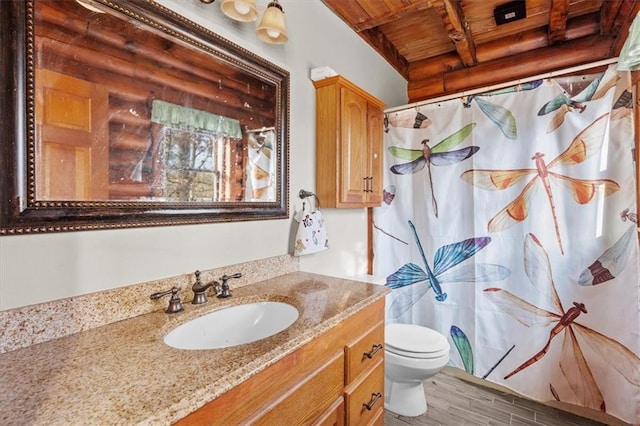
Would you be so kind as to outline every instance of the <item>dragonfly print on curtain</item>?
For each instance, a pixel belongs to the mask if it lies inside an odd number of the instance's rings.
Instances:
[[[565,115],[570,112],[576,112],[580,113],[584,112],[587,107],[587,102],[600,99],[606,94],[608,90],[616,86],[619,76],[614,73],[607,73],[603,72],[590,83],[588,84],[586,88],[573,97],[570,97],[564,92],[543,105],[537,115],[542,116],[553,113],[553,119],[551,120],[547,129],[547,133],[551,133],[563,124],[565,119]],[[608,78],[603,82],[606,73]]]
[[[624,268],[629,262],[629,257],[632,255],[631,244],[634,238],[637,238],[637,231],[635,227],[629,227],[621,237],[580,274],[578,283],[583,286],[598,285],[611,281],[622,272]]]
[[[535,176],[526,183],[520,194],[489,221],[487,227],[490,232],[498,232],[526,219],[529,214],[530,207],[540,184],[544,188],[551,212],[554,227],[560,251],[564,254],[564,250],[558,222],[552,189],[550,180],[554,180],[573,196],[574,200],[581,205],[595,201],[597,195],[608,196],[619,190],[619,185],[611,179],[580,179],[552,171],[556,165],[576,165],[599,153],[604,142],[608,123],[608,113],[598,118],[576,136],[565,151],[547,164],[544,159],[545,154],[537,151],[531,158],[535,163],[536,169],[491,170],[485,169],[472,169],[464,172],[460,177],[465,181],[471,184],[487,190],[503,190],[519,183],[524,179]]]
[[[578,317],[589,313],[584,303],[574,301],[572,306],[565,311],[554,282],[551,264],[548,255],[535,235],[531,234],[526,237],[524,248],[524,267],[530,282],[555,310],[554,312],[543,309],[525,300],[502,288],[488,288],[483,291],[496,305],[526,327],[555,325],[550,330],[548,339],[542,348],[516,368],[504,376],[505,380],[534,365],[546,355],[555,337],[564,334],[559,365],[560,370],[571,390],[571,395],[566,397],[567,401],[574,402],[586,407],[606,412],[606,401],[598,385],[591,368],[585,357],[583,346],[588,345],[590,350],[601,358],[600,363],[608,364],[633,385],[640,388],[640,358],[619,342],[577,322]],[[554,388],[554,397],[561,401],[566,399]]]
[[[431,289],[433,289],[437,302],[444,302],[448,296],[443,290],[441,284],[457,282],[481,282],[501,280],[507,277],[510,273],[509,269],[499,265],[471,263],[454,268],[488,245],[491,241],[491,237],[474,237],[440,247],[435,254],[432,269],[429,265],[414,225],[411,221],[407,221],[414,237],[424,268],[413,263],[407,263],[387,278],[386,285],[393,289],[397,289],[416,284],[423,283],[417,292],[399,294],[392,303],[389,311],[392,317],[397,318],[401,316]]]
[[[435,194],[433,190],[433,185],[431,169],[431,165],[438,166],[444,166],[454,164],[466,160],[475,154],[480,149],[476,146],[470,146],[455,150],[451,150],[462,143],[471,133],[475,125],[471,123],[436,144],[432,147],[428,146],[429,140],[425,139],[421,141],[422,149],[411,149],[395,146],[389,147],[389,152],[395,157],[406,160],[410,162],[395,164],[390,169],[392,173],[402,175],[413,174],[425,169],[431,193],[432,204],[435,216],[438,217],[438,207]]]
[[[498,90],[480,95],[470,95],[462,98],[464,108],[471,108],[472,103],[475,101],[479,108],[500,130],[508,139],[517,139],[517,125],[516,120],[510,110],[488,100],[493,96],[520,91],[534,89],[542,84],[542,80],[535,81],[521,84],[510,88]]]
[[[373,274],[385,278],[391,290],[386,305],[386,321],[419,324],[433,329],[448,337],[451,347],[450,364],[461,371],[505,387],[536,401],[547,401],[594,418],[640,424],[640,250],[638,242],[636,201],[637,187],[634,159],[634,120],[630,73],[617,73],[614,66],[605,71],[542,80],[533,84],[395,110],[393,120],[384,133],[383,180],[386,201],[373,212]],[[426,175],[434,150],[443,157],[462,148],[470,149],[468,157],[434,169],[431,183]],[[566,104],[539,116],[540,107],[564,96]],[[416,126],[417,109],[430,120],[427,127]],[[473,128],[466,137],[461,131],[472,122]],[[437,199],[438,215],[434,211],[432,196]],[[425,154],[422,142],[431,150]],[[453,139],[458,145],[447,145]]]
[[[455,347],[459,355],[466,372],[473,375],[474,371],[473,350],[470,342],[464,331],[455,325],[452,325],[450,329],[450,334]],[[513,344],[488,371],[482,378],[486,379],[511,352],[516,347]]]
[[[387,113],[384,117],[384,126],[385,132],[388,132],[390,127],[399,127],[417,129],[425,128],[429,127],[432,123],[430,119],[417,108],[410,114]]]

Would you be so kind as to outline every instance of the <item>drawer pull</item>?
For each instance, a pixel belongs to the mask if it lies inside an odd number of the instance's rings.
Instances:
[[[383,348],[383,345],[381,344],[377,344],[372,346],[372,350],[369,352],[367,352],[363,353],[363,360],[365,357],[370,359],[379,351]]]
[[[370,403],[363,403],[363,408],[364,406],[367,410],[371,411],[373,407],[376,403],[382,396],[382,394],[378,392],[377,393],[373,393],[371,394],[372,396],[370,401],[368,402]]]

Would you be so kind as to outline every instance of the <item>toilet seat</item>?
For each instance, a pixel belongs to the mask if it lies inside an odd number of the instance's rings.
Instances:
[[[423,326],[411,324],[390,324],[385,327],[385,341],[386,351],[405,357],[423,359],[433,359],[437,358],[448,357],[450,347],[446,339],[443,335],[436,331]]]

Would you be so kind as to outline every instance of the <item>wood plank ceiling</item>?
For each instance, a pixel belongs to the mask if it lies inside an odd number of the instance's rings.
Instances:
[[[408,81],[407,92],[408,102],[416,102],[444,95],[488,86],[589,63],[618,56],[633,20],[640,9],[640,0],[526,0],[526,15],[524,19],[496,26],[493,9],[511,0],[321,0],[339,17],[368,43]]]

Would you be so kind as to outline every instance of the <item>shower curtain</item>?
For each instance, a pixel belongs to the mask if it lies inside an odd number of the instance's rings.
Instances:
[[[451,345],[450,364],[475,376],[503,385],[537,401],[559,401],[605,412],[632,424],[640,424],[640,257],[638,249],[632,101],[629,73],[617,73],[614,66],[601,73],[535,81],[504,89],[387,113],[385,118],[384,203],[374,210],[374,275],[384,276],[392,291],[387,300],[387,321],[425,325],[446,335]]]
[[[247,135],[248,143],[247,153],[249,159],[246,172],[247,176],[245,194],[245,201],[272,201],[276,200],[276,187],[275,183],[276,163],[277,156],[275,152],[275,130],[271,128],[258,131],[252,131]]]

